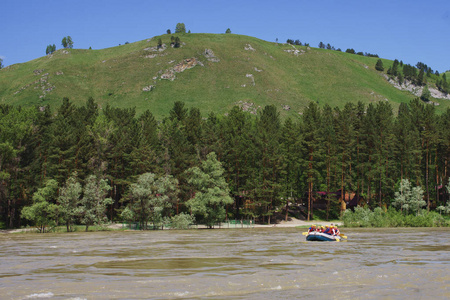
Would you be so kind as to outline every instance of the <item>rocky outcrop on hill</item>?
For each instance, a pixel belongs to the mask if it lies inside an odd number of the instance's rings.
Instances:
[[[388,75],[384,74],[385,79],[392,85],[396,88],[400,90],[403,90],[411,92],[415,96],[419,97],[421,96],[423,91],[423,87],[415,85],[415,84],[408,80],[404,80],[404,82],[400,85],[398,81],[388,76]],[[430,91],[432,97],[438,99],[443,99],[450,100],[450,95],[448,94],[443,93],[440,91],[434,88],[429,87],[429,91]],[[439,105],[438,103],[434,103],[435,105]]]
[[[204,53],[203,54],[207,59],[209,61],[214,62],[218,62],[221,60],[215,56],[214,52],[210,49],[205,49]]]
[[[253,48],[250,44],[246,44],[244,48],[246,51],[255,51],[257,50]]]
[[[261,106],[256,106],[254,103],[242,101],[239,101],[235,103],[242,111],[245,111],[250,113],[256,115],[258,110],[259,108],[260,110]]]
[[[293,46],[292,45],[293,49],[288,49],[283,51],[289,53],[296,55],[294,56],[297,56],[301,55],[307,52],[302,49],[298,49]]]
[[[183,72],[188,69],[190,69],[196,66],[197,65],[201,65],[201,63],[195,58],[189,58],[191,59],[186,59],[181,62],[173,67],[166,70],[160,77],[162,79],[170,80],[172,81],[176,79],[175,73],[179,73]]]
[[[41,89],[42,93],[43,94],[39,96],[39,98],[43,98],[46,94],[50,92],[56,87],[52,85],[52,84],[48,82],[48,78],[49,74],[48,72],[41,75],[41,73],[45,71],[45,69],[37,69],[32,71],[35,76],[40,75],[42,77],[37,80],[22,87],[14,93],[14,95],[18,94],[23,91],[27,89],[29,87],[35,85],[34,89]]]

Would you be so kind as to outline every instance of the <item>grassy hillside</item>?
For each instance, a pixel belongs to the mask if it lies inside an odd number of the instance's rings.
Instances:
[[[182,44],[180,48],[170,48],[170,35],[164,35],[133,43],[101,50],[62,49],[49,56],[42,57],[26,63],[13,65],[0,71],[0,103],[19,105],[45,105],[58,106],[64,97],[68,97],[77,104],[83,104],[91,96],[102,106],[108,104],[118,107],[136,107],[138,114],[149,108],[158,117],[166,115],[175,101],[182,100],[189,106],[199,107],[204,114],[213,111],[223,114],[240,101],[262,106],[274,103],[284,116],[299,114],[311,99],[321,105],[340,106],[349,101],[354,102],[361,101],[365,103],[389,100],[395,110],[401,102],[408,102],[415,97],[407,92],[398,90],[389,84],[374,68],[377,59],[328,50],[272,43],[247,36],[228,34],[184,34],[179,36]],[[180,63],[189,64],[184,60],[194,58],[198,64],[175,75],[175,80],[161,79],[161,75]],[[436,100],[442,104],[436,109],[441,110],[449,107],[449,100]],[[165,50],[159,51],[156,47],[159,37],[166,46]],[[393,61],[382,60],[386,69]],[[154,88],[150,91],[142,91],[151,84]],[[284,110],[281,106],[289,106],[291,110]],[[205,54],[205,48],[213,51]]]

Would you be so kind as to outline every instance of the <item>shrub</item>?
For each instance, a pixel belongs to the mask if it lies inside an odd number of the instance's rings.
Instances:
[[[189,229],[190,224],[191,224],[194,222],[195,218],[194,216],[188,214],[182,213],[181,214],[174,216],[170,219],[170,224],[173,229]]]
[[[356,207],[354,212],[348,210],[343,213],[342,220],[345,227],[443,227],[450,226],[450,221],[436,212],[429,212],[425,210],[421,210],[417,215],[411,214],[404,215],[402,212],[391,207],[385,212],[382,208],[378,207],[372,211],[368,208]]]

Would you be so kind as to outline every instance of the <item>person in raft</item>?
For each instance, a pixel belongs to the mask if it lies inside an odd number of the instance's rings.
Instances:
[[[308,233],[316,231],[316,225],[310,225],[312,226],[308,229]]]
[[[335,235],[340,235],[340,231],[336,225],[334,227]]]
[[[325,226],[325,230],[322,232],[326,234],[331,234],[331,229],[329,225],[327,225]]]

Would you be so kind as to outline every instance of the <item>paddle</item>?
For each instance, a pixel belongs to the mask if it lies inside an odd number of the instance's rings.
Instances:
[[[308,235],[308,232],[302,232],[302,235]]]
[[[339,234],[339,236],[345,239],[348,239],[346,238],[348,237],[343,234]]]

